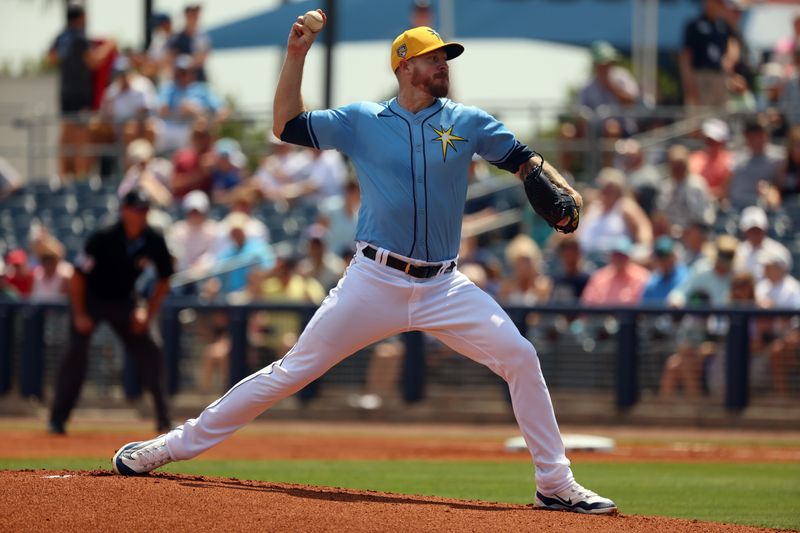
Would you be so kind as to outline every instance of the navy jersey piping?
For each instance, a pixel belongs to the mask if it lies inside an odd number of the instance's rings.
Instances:
[[[426,261],[429,261],[429,247],[428,238],[429,234],[428,215],[429,208],[428,207],[427,184],[427,160],[426,149],[425,132],[424,127],[426,122],[444,109],[446,101],[439,109],[421,121],[420,126],[423,139],[423,157],[424,161],[423,180],[425,195],[425,226],[426,230],[425,237],[425,241]]]
[[[497,165],[502,163],[506,160],[507,160],[516,147],[516,142],[506,153],[504,156],[497,160],[493,161],[487,161],[491,164],[497,166]]]
[[[411,258],[416,245],[417,227],[417,210],[416,193],[414,183],[414,165],[412,132],[410,123],[403,117],[387,106],[387,109],[393,114],[402,120],[406,124],[408,131],[408,135],[410,154],[411,166],[412,170],[411,175],[411,181],[414,209],[413,218],[414,222],[412,246],[407,255]]]
[[[313,129],[312,123],[312,113],[309,112],[307,122],[307,126],[308,130],[311,140],[314,145],[314,148],[319,149],[319,143]]]

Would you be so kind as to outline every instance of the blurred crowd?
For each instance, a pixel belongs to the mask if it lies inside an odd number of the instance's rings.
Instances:
[[[539,306],[553,302],[586,306],[662,306],[675,308],[741,306],[800,310],[800,284],[797,279],[800,244],[795,230],[800,227],[800,13],[794,20],[794,39],[779,42],[760,64],[754,63],[738,24],[747,5],[740,0],[704,0],[701,15],[686,24],[680,69],[684,100],[697,126],[656,144],[636,135],[650,128],[625,110],[642,104],[640,90],[617,49],[604,41],[592,45],[593,74],[577,95],[577,104],[598,112],[589,120],[566,120],[560,124],[557,165],[585,196],[580,228],[575,235],[554,234],[519,203],[528,218],[514,233],[471,230],[499,213],[491,195],[468,208],[458,268],[505,306]],[[230,110],[210,87],[204,66],[212,45],[200,28],[201,6],[187,4],[179,32],[166,14],[155,17],[153,41],[145,51],[118,51],[113,41],[89,42],[84,32],[86,13],[80,5],[68,8],[67,28],[56,40],[49,57],[61,70],[63,123],[61,177],[66,182],[80,179],[120,160],[119,196],[140,188],[151,197],[150,221],[164,229],[177,268],[173,292],[219,302],[295,302],[317,305],[336,284],[353,255],[360,191],[348,163],[336,152],[297,148],[272,137],[262,159],[247,157],[237,139],[220,135],[220,127]],[[690,315],[653,327],[654,334],[674,338],[678,350],[666,360],[661,386],[665,399],[680,389],[688,396],[700,396],[709,365],[718,358],[724,325]],[[62,244],[44,228],[36,227],[29,248],[8,251],[0,290],[19,297],[46,300],[63,298],[71,269]],[[751,350],[778,393],[789,394],[790,375],[799,369],[800,325],[794,317],[752,320]],[[248,326],[249,342],[264,359],[280,357],[293,345],[301,325],[296,314],[254,313]],[[230,347],[227,315],[219,313],[204,318],[200,330],[206,338],[202,384],[211,388],[212,376],[225,366]],[[607,320],[575,315],[547,319],[531,314],[531,327],[551,340],[583,330],[598,338],[614,333]],[[594,127],[605,141],[600,172],[588,177],[569,142],[586,137]],[[291,214],[304,213],[302,230],[290,238],[272,234]],[[117,142],[125,148],[122,159],[88,152],[89,145]],[[491,174],[483,161],[475,161],[472,182],[485,182]],[[88,73],[105,68],[109,76],[104,85]],[[398,351],[391,342],[384,350]],[[270,221],[262,215],[269,206]]]

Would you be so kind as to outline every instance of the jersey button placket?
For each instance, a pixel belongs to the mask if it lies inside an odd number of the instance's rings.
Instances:
[[[417,201],[416,222],[417,232],[416,239],[417,245],[416,250],[422,253],[421,257],[426,257],[428,253],[426,246],[426,234],[427,232],[425,212],[427,208],[426,202],[427,200],[425,192],[424,175],[426,168],[425,156],[423,150],[423,131],[419,128],[412,128],[415,153],[414,156],[415,161],[414,170],[415,170],[414,183]],[[415,119],[415,124],[419,123],[421,119]]]

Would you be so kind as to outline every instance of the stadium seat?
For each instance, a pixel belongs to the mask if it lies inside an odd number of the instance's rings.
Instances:
[[[20,191],[1,201],[0,202],[0,213],[8,211],[24,211],[31,213],[35,211],[36,207],[36,198],[33,193],[25,191]]]

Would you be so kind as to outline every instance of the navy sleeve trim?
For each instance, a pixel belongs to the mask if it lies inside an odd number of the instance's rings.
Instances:
[[[518,141],[515,141],[515,144],[504,157],[497,161],[490,161],[490,163],[502,169],[515,174],[519,169],[520,165],[531,158],[535,154],[526,145],[522,144]]]
[[[281,135],[281,140],[288,143],[314,148],[318,147],[310,122],[310,112],[303,112],[287,122]]]

